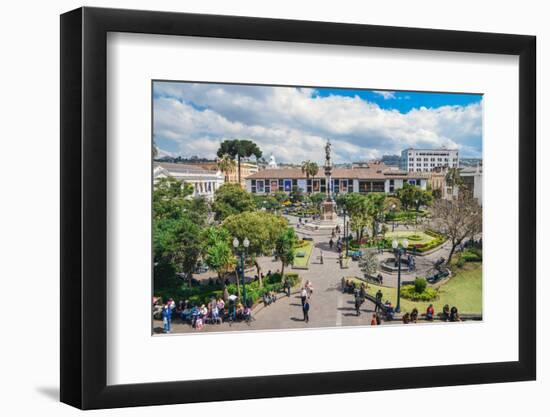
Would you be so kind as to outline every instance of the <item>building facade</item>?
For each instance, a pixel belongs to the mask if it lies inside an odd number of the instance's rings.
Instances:
[[[429,176],[423,173],[412,173],[391,169],[380,163],[372,163],[366,167],[358,168],[333,168],[331,178],[331,192],[335,194],[355,192],[365,194],[372,192],[379,192],[392,193],[401,188],[405,182],[426,189]],[[309,178],[298,168],[279,168],[262,170],[246,178],[246,190],[253,194],[268,194],[278,191],[290,193],[295,186],[304,193],[327,193],[327,179],[321,174],[313,178]]]
[[[201,168],[196,166],[176,163],[161,163],[155,162],[153,169],[153,177],[154,181],[159,178],[168,177],[172,177],[189,184],[193,185],[193,196],[196,197],[202,196],[212,201],[214,193],[224,182],[224,175],[218,170],[210,170]]]
[[[258,164],[254,162],[248,161],[241,161],[241,186],[245,187],[246,182],[245,179],[249,176],[258,172],[259,171]],[[234,171],[226,173],[225,178],[226,182],[238,182],[238,168],[236,164]]]
[[[467,167],[459,169],[459,173],[462,183],[463,189],[467,192],[469,196],[473,198],[481,205],[483,196],[482,191],[483,178],[482,177],[482,166],[478,165],[477,167]],[[459,194],[459,187],[455,186],[448,186],[446,179],[448,169],[444,167],[440,168],[437,168],[430,172],[430,177],[428,183],[429,187],[433,190],[439,190],[442,199],[448,199],[457,198]]]
[[[477,167],[470,167],[464,168],[460,170],[460,176],[462,180],[464,187],[472,198],[473,198],[477,201],[479,205],[482,205],[482,201],[483,197],[482,191],[483,187],[482,186],[483,182],[482,177],[482,166],[478,165]]]
[[[458,150],[440,149],[414,149],[410,148],[402,151],[400,162],[400,169],[409,172],[429,172],[439,167],[459,168],[459,159]]]

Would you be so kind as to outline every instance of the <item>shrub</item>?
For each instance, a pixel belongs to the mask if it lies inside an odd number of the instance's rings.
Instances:
[[[462,253],[461,259],[462,258],[466,262],[481,262],[482,260],[482,253],[481,249],[477,248],[469,248],[469,249]]]
[[[466,262],[464,257],[462,256],[460,256],[457,261],[456,264],[456,265],[458,268],[462,268],[464,266],[465,262]]]
[[[424,292],[425,291],[427,286],[427,282],[425,278],[419,277],[417,277],[414,282],[414,284],[415,292],[419,294]]]
[[[401,297],[408,299],[412,301],[432,301],[436,299],[438,295],[437,290],[431,287],[426,287],[423,292],[419,293],[415,291],[415,285],[406,285],[401,288],[400,293]]]

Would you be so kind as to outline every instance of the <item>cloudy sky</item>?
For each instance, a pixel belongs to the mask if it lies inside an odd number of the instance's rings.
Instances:
[[[153,88],[154,137],[161,154],[214,158],[221,141],[236,138],[252,140],[258,144],[267,160],[272,153],[278,162],[299,162],[309,159],[320,162],[324,159],[324,144],[329,138],[333,145],[333,159],[337,163],[378,158],[385,154],[398,154],[407,147],[425,148],[446,147],[460,149],[460,157],[482,157],[482,95],[341,89],[280,87],[155,81]]]

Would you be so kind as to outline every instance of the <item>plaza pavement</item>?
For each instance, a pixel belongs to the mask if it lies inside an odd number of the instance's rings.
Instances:
[[[303,228],[296,228],[297,218],[288,215],[289,221],[295,228],[300,238],[309,237],[313,239],[314,248],[309,263],[309,269],[305,270],[300,269],[292,270],[289,266],[285,271],[298,272],[304,285],[307,280],[312,282],[314,292],[310,300],[309,324],[304,322],[298,287],[290,297],[280,294],[277,302],[267,306],[260,303],[253,311],[254,320],[250,324],[244,323],[206,325],[201,332],[213,332],[243,330],[295,329],[344,326],[370,325],[375,304],[368,300],[362,305],[360,317],[356,316],[353,295],[343,294],[340,288],[342,277],[356,276],[360,278],[363,274],[356,261],[349,261],[349,267],[345,269],[340,268],[337,251],[329,248],[330,231],[308,231]],[[427,270],[431,270],[434,261],[448,254],[450,249],[447,244],[430,255],[416,257],[417,271],[410,273],[402,270],[402,280],[412,280],[418,275],[425,275]],[[280,270],[281,264],[270,257],[263,257],[258,260],[263,272]],[[189,324],[181,323],[178,317],[173,319],[172,326],[172,333],[197,333]],[[384,286],[397,287],[397,274],[384,274]],[[162,322],[155,320],[153,328],[156,333],[161,332]],[[380,259],[393,256],[385,251],[382,255],[378,255]],[[319,254],[323,251],[323,264],[320,263]]]

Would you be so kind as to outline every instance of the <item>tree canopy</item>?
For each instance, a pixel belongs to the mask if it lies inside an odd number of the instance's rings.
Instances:
[[[280,235],[288,226],[288,221],[284,218],[267,212],[257,211],[250,211],[232,215],[226,218],[223,223],[223,227],[227,229],[232,239],[236,237],[242,243],[246,237],[250,243],[247,251],[254,261],[256,257],[268,254],[274,249],[275,243]],[[259,263],[255,262],[259,278],[260,276],[260,268]]]
[[[222,278],[223,274],[232,270],[235,264],[235,257],[232,250],[231,243],[231,238],[229,233],[225,228],[212,226],[203,230],[202,237],[202,255],[205,262],[208,266],[217,272],[219,278],[224,282]]]
[[[225,183],[216,190],[212,207],[216,220],[222,220],[229,216],[245,212],[256,210],[256,203],[252,195],[244,190],[242,188],[239,183]]]
[[[237,159],[238,180],[239,184],[241,180],[241,158],[246,158],[254,156],[258,159],[262,157],[262,152],[258,146],[253,142],[249,140],[237,139],[227,140],[222,142],[217,152],[217,156],[221,158],[227,155],[234,159]]]
[[[294,262],[295,254],[295,246],[298,239],[296,234],[293,228],[287,228],[280,231],[280,233],[276,240],[275,245],[275,252],[277,256],[281,263],[281,276],[284,277],[284,272],[285,266],[292,264]]]
[[[474,199],[464,193],[460,193],[458,198],[449,200],[436,200],[432,210],[435,228],[442,233],[448,236],[451,242],[451,249],[446,263],[450,263],[457,246],[465,239],[474,236],[482,231],[482,209]]]

